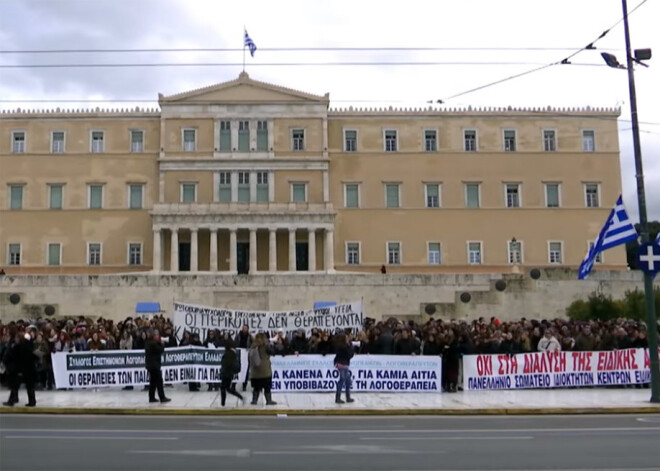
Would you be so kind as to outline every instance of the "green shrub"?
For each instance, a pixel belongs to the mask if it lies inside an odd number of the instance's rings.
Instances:
[[[594,292],[588,297],[587,301],[581,300],[576,300],[566,309],[566,313],[569,318],[573,320],[606,320],[621,317],[638,320],[645,320],[646,313],[644,292],[637,289],[625,292],[624,300],[612,300],[611,296],[606,296],[601,293]],[[654,291],[656,316],[660,318],[660,289],[656,287]]]

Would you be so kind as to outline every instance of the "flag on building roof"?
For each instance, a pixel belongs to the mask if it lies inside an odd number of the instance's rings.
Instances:
[[[256,45],[253,41],[248,34],[246,30],[244,30],[244,46],[248,47],[250,52],[251,56],[254,57],[254,54],[257,49]]]
[[[618,246],[637,239],[637,232],[625,209],[621,194],[599,234],[579,267],[578,278],[583,279],[587,278],[592,269],[598,255],[605,250]]]

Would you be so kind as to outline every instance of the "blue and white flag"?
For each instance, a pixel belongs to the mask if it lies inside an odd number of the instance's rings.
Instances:
[[[244,30],[244,46],[248,46],[251,56],[254,57],[254,54],[257,49],[257,46],[249,36],[246,30]]]
[[[579,280],[587,278],[592,269],[598,255],[605,250],[618,246],[637,239],[638,234],[624,207],[623,203],[622,196],[620,195],[607,220],[579,268],[578,275]]]

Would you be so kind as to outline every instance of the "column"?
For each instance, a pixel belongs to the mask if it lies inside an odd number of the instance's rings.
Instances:
[[[325,242],[324,246],[325,256],[325,271],[329,273],[334,272],[334,233],[333,229],[327,229],[325,233]]]
[[[324,203],[328,203],[330,201],[329,194],[329,179],[328,170],[323,170],[323,175],[322,173],[323,179],[323,199]]]
[[[162,204],[163,203],[165,203],[165,172],[160,171],[162,172],[159,172],[159,191],[158,202]]]
[[[268,188],[269,194],[268,199],[271,204],[275,201],[275,172],[271,171],[272,172],[268,172]]]
[[[198,272],[198,229],[194,227],[191,231],[191,261],[190,268],[191,272]]]
[[[162,242],[162,235],[160,229],[153,229],[153,272],[159,272],[162,270],[161,261],[162,257],[161,253],[162,247],[161,248]]]
[[[273,272],[277,271],[277,234],[276,230],[271,229],[269,232],[269,271]]]
[[[257,271],[257,233],[256,229],[250,229],[249,236],[249,274],[254,275]]]
[[[296,228],[289,228],[289,271],[294,272],[296,271]]]
[[[217,229],[211,229],[210,234],[210,271],[215,273],[218,269],[218,233]]]
[[[315,229],[309,229],[308,234],[308,271],[312,272],[317,270],[316,269],[316,233]]]
[[[179,251],[178,232],[178,228],[171,228],[171,248],[170,252],[171,256],[170,267],[170,271],[174,272],[178,272],[179,268]]]
[[[230,267],[229,269],[231,273],[237,273],[237,234],[236,229],[230,229]]]

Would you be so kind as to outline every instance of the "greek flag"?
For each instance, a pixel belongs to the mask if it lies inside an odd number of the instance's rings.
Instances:
[[[587,278],[592,269],[598,255],[605,250],[618,246],[637,239],[638,234],[624,207],[621,194],[616,203],[602,229],[579,267],[578,278],[583,279]]]
[[[254,54],[257,49],[257,46],[249,36],[246,30],[244,30],[244,46],[248,46],[251,56],[254,57]]]

